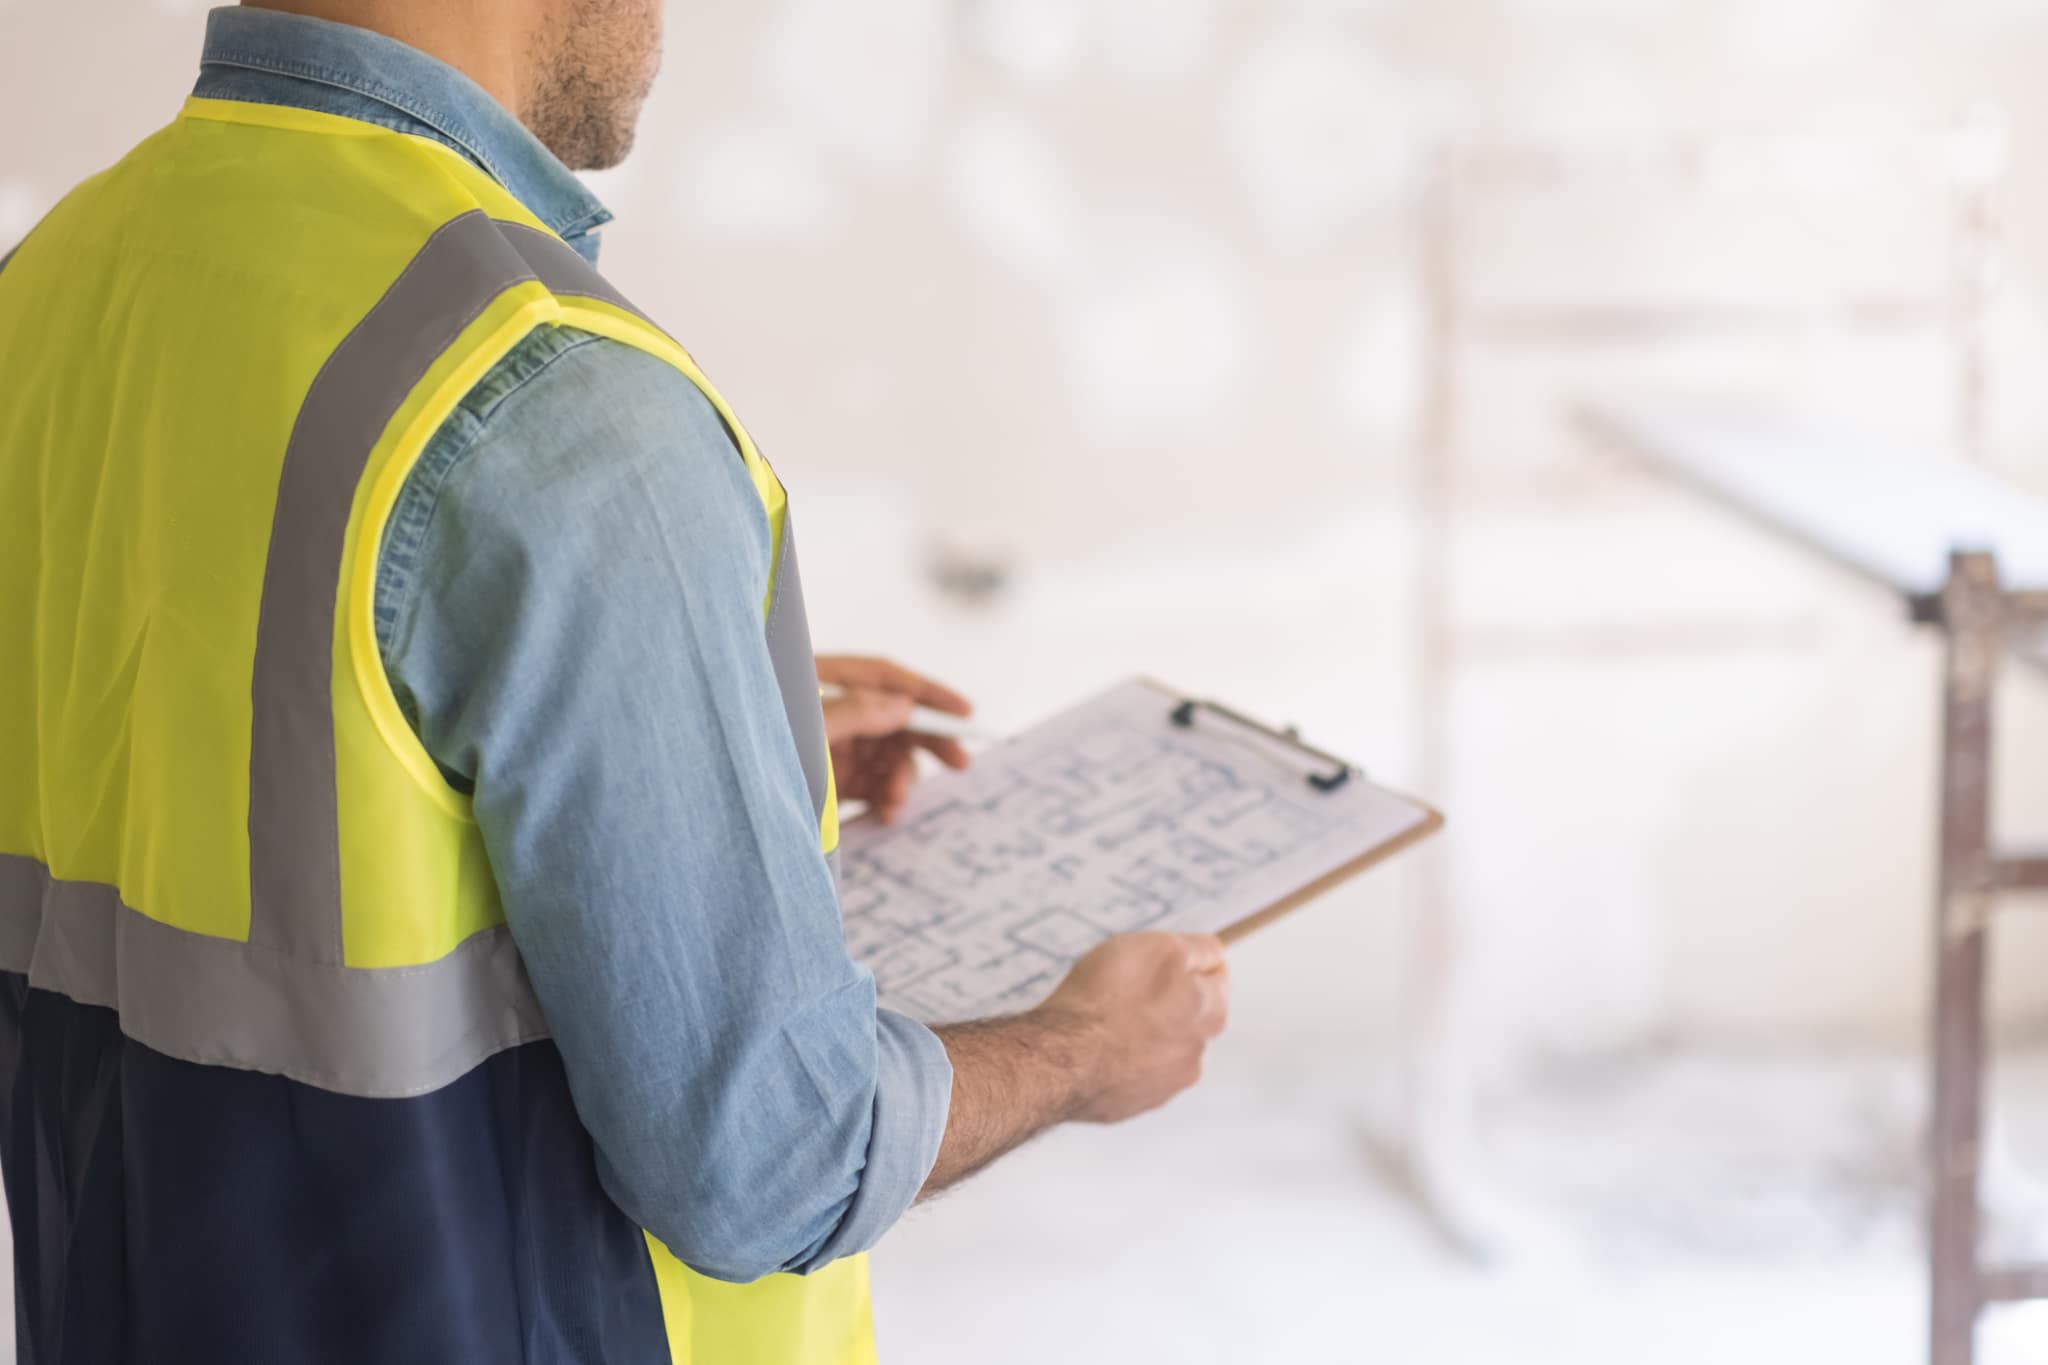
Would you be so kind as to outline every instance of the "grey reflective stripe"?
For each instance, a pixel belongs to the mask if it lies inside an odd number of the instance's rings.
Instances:
[[[828,792],[829,757],[816,669],[794,542],[794,522],[786,507],[781,546],[766,623],[767,645],[789,725],[803,769],[815,813],[822,819]]]
[[[500,1050],[547,1035],[545,1024],[511,937],[503,928],[476,935],[447,957],[425,966],[373,969],[319,965],[161,924],[122,904],[114,888],[98,883],[56,880],[33,858],[0,854],[0,970],[25,972],[33,986],[118,1011],[124,1034],[156,1050],[187,1061],[281,1075],[331,1091],[369,1098],[398,1098],[431,1091],[454,1081]]]
[[[284,456],[262,591],[252,685],[253,719],[250,760],[250,944],[287,950],[307,962],[343,962],[336,775],[331,688],[334,615],[348,517],[369,454],[397,410],[466,326],[507,288],[535,276],[485,213],[473,210],[440,228],[326,361],[303,400]]]
[[[515,222],[496,220],[496,227],[541,282],[556,296],[595,298],[627,311],[654,327],[653,321],[632,304],[584,258],[558,236]]]
[[[622,295],[586,260],[557,236],[513,221],[495,220],[499,230],[547,288],[558,297],[599,299],[626,311],[659,332],[661,328]],[[719,420],[737,449],[744,437],[720,412]]]

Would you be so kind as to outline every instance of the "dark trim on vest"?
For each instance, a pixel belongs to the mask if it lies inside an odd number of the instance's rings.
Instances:
[[[592,1142],[577,1118],[560,1052],[546,1040],[504,1050],[432,1094],[400,1100],[343,1096],[282,1077],[173,1059],[125,1034],[116,1014],[33,987],[18,974],[0,970],[0,1141],[19,1290],[11,1335],[26,1362],[54,1365],[583,1365],[601,1361],[669,1365],[666,1325],[647,1237],[602,1189]]]

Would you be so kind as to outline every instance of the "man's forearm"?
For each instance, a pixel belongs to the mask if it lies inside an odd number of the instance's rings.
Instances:
[[[1088,1023],[1065,1012],[1043,1008],[1025,1014],[937,1028],[953,1066],[951,1106],[941,1149],[919,1197],[928,1197],[965,1178],[1045,1130],[1076,1116],[1087,1100],[1094,1049]]]
[[[951,1106],[939,1153],[919,1197],[926,1197],[964,1178],[1047,1128],[1068,1120],[1115,1123],[1162,1104],[1198,1079],[1204,1046],[1222,1029],[1227,1012],[1227,977],[1222,944],[1214,937],[1153,932],[1114,938],[1098,946],[1077,963],[1043,1005],[1023,1015],[938,1029],[953,1069]]]

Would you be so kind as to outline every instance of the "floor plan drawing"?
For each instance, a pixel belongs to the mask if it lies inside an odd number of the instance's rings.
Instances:
[[[1306,781],[1311,768],[1286,749],[1233,729],[1227,720],[1181,727],[1171,720],[1178,698],[1146,682],[1120,686],[978,756],[973,770],[927,780],[893,828],[854,822],[843,833],[841,900],[850,951],[874,972],[883,1003],[934,1024],[1030,1008],[1052,990],[1072,962],[1108,936],[1143,930],[1220,931],[1432,819],[1427,809],[1358,779],[1326,793]]]

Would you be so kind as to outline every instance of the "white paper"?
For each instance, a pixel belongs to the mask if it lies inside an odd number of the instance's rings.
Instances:
[[[842,835],[842,904],[851,955],[874,970],[883,1003],[927,1022],[942,1023],[1027,1009],[1048,995],[1074,960],[1108,936],[1144,929],[1218,932],[1416,828],[1429,817],[1423,808],[1355,776],[1332,792],[1317,791],[1306,778],[1328,766],[1205,711],[1187,728],[1171,722],[1177,699],[1145,683],[1126,683],[978,756],[972,771],[926,779],[894,827],[863,820],[847,826]]]

